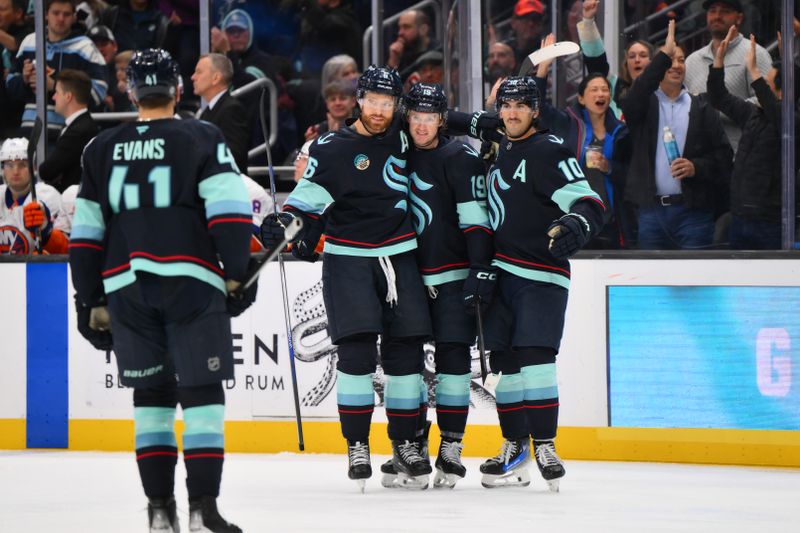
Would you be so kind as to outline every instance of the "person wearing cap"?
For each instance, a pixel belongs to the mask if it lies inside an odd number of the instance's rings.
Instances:
[[[100,17],[100,23],[114,32],[119,50],[135,50],[149,48],[160,48],[164,43],[169,24],[169,20],[165,14],[159,10],[155,0],[122,0],[118,5],[112,6],[103,11]]]
[[[528,55],[539,48],[542,35],[545,29],[544,24],[545,7],[541,0],[518,0],[515,5],[511,22],[511,26],[514,37],[507,42],[514,50],[517,64],[521,64]]]
[[[744,17],[741,0],[706,0],[703,4],[706,14],[707,27],[712,38],[708,45],[690,54],[686,59],[686,76],[684,84],[689,92],[694,95],[706,93],[709,68],[713,63],[716,50],[732,26],[738,27],[742,25]],[[751,86],[752,81],[745,67],[749,43],[737,32],[728,47],[724,62],[726,88],[731,95],[747,100],[756,95]],[[735,152],[738,146],[742,131],[730,118],[722,116],[722,124]],[[756,63],[763,76],[767,75],[771,68],[772,62],[770,54],[761,46],[757,44]]]
[[[421,55],[413,65],[414,71],[409,77],[407,81],[412,85],[420,82],[428,84],[442,84],[444,75],[443,62],[443,53],[437,50],[431,50]]]
[[[397,69],[404,83],[410,75],[419,69],[416,60],[429,51],[440,50],[441,46],[432,36],[432,28],[429,17],[423,10],[410,9],[403,12],[398,19],[397,39],[390,44],[388,57],[386,62],[387,66]]]
[[[104,100],[106,108],[112,111],[116,111],[115,98],[118,98],[116,89],[116,72],[114,59],[118,51],[118,47],[113,34],[106,26],[100,25],[95,25],[88,30],[86,34],[94,43],[106,62],[106,82],[108,85],[108,91]]]

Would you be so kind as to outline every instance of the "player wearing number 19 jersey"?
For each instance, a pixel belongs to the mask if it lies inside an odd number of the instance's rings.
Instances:
[[[244,310],[255,294],[240,299],[232,292],[246,276],[252,227],[251,208],[245,186],[218,128],[202,121],[173,119],[178,79],[177,64],[163,50],[145,50],[134,53],[127,72],[139,111],[139,120],[102,132],[84,149],[83,174],[73,222],[70,261],[78,311],[79,330],[97,347],[114,349],[122,383],[134,389],[135,448],[141,480],[148,500],[150,531],[179,531],[173,492],[174,472],[178,455],[174,427],[176,404],[182,405],[185,428],[183,440],[190,515],[189,530],[235,533],[242,530],[221,518],[216,508],[224,456],[224,392],[220,381],[233,377],[232,344],[230,317]]]
[[[498,289],[486,321],[486,347],[491,350],[491,366],[494,373],[503,372],[496,390],[496,403],[505,442],[499,455],[481,465],[484,487],[524,485],[531,483],[526,468],[530,461],[530,436],[534,442],[534,452],[540,472],[554,491],[566,471],[554,448],[559,406],[555,363],[563,331],[570,275],[569,258],[601,229],[605,206],[588,184],[573,154],[560,138],[545,131],[537,131],[535,122],[539,108],[539,92],[531,77],[510,77],[499,86],[496,106],[505,126],[505,136],[501,138],[496,163],[489,169],[488,196],[490,220],[494,233],[495,254],[493,264],[499,269]]]

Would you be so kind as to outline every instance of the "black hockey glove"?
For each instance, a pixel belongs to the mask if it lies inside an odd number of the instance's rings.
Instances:
[[[238,290],[242,283],[234,280],[226,280],[226,286],[227,293],[226,307],[229,314],[233,317],[239,316],[255,302],[258,288],[258,278],[249,288],[242,291]],[[247,278],[249,278],[249,273],[254,271],[258,266],[257,261],[251,257],[248,266],[248,274]]]
[[[497,113],[489,113],[482,111],[474,112],[470,122],[469,131],[469,135],[484,141],[497,141],[499,136],[496,130],[504,128],[504,124]]]
[[[582,216],[576,213],[568,213],[555,221],[548,227],[547,234],[551,239],[549,245],[549,249],[552,255],[556,258],[562,259],[570,257],[576,253],[586,244],[590,237],[591,229],[587,220]]]
[[[264,247],[270,252],[284,240],[284,231],[286,226],[295,218],[292,214],[285,212],[280,212],[276,214],[272,213],[268,214],[264,219],[261,226],[261,240]]]
[[[80,302],[76,293],[75,298],[74,297],[77,314],[77,321],[78,329],[82,336],[87,340],[98,350],[107,351],[113,349],[113,342],[111,332],[107,330],[97,330],[90,327],[90,323],[92,311],[92,307]]]
[[[483,314],[491,303],[494,293],[497,276],[496,270],[491,268],[471,268],[463,286],[464,303],[468,313],[473,314],[478,301],[480,301],[481,311]]]
[[[300,260],[312,263],[316,262],[321,255],[315,251],[315,244],[312,244],[304,240],[300,240],[293,244],[291,252],[294,257]]]

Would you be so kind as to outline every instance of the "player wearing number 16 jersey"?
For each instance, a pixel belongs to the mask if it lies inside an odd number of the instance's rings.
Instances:
[[[241,313],[255,298],[255,291],[240,298],[233,292],[246,277],[252,228],[251,207],[244,183],[218,128],[202,121],[174,119],[178,80],[177,64],[163,50],[145,50],[134,53],[127,72],[140,119],[102,132],[84,149],[83,173],[73,221],[70,260],[78,310],[79,331],[98,348],[114,349],[122,383],[134,389],[135,450],[142,484],[148,500],[150,531],[179,531],[173,488],[177,453],[174,425],[177,403],[181,404],[185,426],[183,441],[190,515],[189,530],[235,533],[242,530],[222,519],[216,508],[224,456],[224,393],[221,381],[233,377],[232,342],[230,316]]]

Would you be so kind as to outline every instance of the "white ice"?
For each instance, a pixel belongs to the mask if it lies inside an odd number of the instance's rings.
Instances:
[[[676,465],[667,464],[567,461],[567,475],[558,494],[548,492],[544,481],[535,472],[529,488],[488,490],[480,487],[479,459],[467,458],[468,474],[453,490],[429,490],[417,492],[381,488],[379,466],[386,457],[372,456],[374,473],[363,496],[346,476],[345,456],[283,453],[276,455],[227,454],[219,508],[224,516],[249,532],[321,532],[344,533],[379,532],[494,533],[583,531],[644,532],[800,532],[800,470],[768,468]],[[94,453],[54,451],[0,452],[0,533],[147,532],[146,504],[132,453]],[[176,476],[176,494],[183,531],[189,530],[183,466],[180,462]]]

